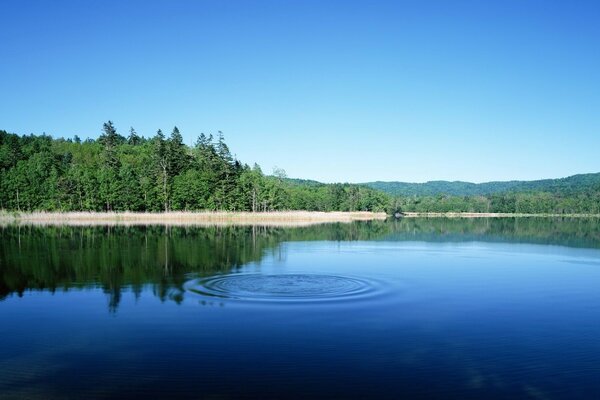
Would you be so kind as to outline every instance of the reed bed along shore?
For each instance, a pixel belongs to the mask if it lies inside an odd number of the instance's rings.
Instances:
[[[322,223],[332,223],[336,222],[347,223],[354,221],[383,220],[387,217],[385,213],[361,212],[324,212],[302,211],[279,211],[275,212],[172,212],[151,213],[131,212],[34,212],[28,213],[0,212],[0,225],[16,224],[39,225],[196,225],[200,226],[221,225],[252,225],[275,226],[304,226]]]

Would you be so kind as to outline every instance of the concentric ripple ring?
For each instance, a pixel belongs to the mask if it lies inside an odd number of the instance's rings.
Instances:
[[[335,300],[367,295],[375,290],[370,282],[358,278],[334,275],[312,274],[276,274],[272,275],[258,274],[231,274],[195,279],[188,282],[184,290],[203,296],[245,300],[282,301],[312,301]]]

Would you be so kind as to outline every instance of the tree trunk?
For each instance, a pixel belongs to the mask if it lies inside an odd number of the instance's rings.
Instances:
[[[164,166],[163,169],[163,185],[164,205],[164,209],[166,213],[168,210],[167,188],[167,175],[166,166]]]

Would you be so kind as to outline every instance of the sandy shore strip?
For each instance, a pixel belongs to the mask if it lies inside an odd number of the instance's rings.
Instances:
[[[131,212],[36,212],[28,213],[0,212],[0,225],[24,224],[30,225],[184,225],[209,226],[220,225],[250,225],[273,226],[305,226],[324,223],[349,223],[354,221],[385,220],[388,216],[384,213],[362,212],[323,212],[301,211],[279,211],[275,212],[172,212],[151,213]]]

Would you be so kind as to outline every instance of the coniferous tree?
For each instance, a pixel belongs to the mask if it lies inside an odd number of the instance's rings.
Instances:
[[[127,140],[128,144],[135,146],[139,145],[141,142],[141,140],[137,133],[133,127],[130,127],[130,131],[129,136]]]
[[[161,129],[159,129],[155,138],[154,139],[155,146],[154,153],[154,158],[159,174],[159,178],[162,185],[162,199],[164,207],[163,210],[168,212],[168,188],[169,166],[169,153],[165,139]]]
[[[119,137],[113,124],[110,120],[103,124],[103,132],[98,141],[104,145],[104,151],[105,165],[109,168],[116,170],[120,166],[119,160],[117,154],[117,146],[119,143]]]
[[[182,136],[178,128],[175,126],[167,144],[169,177],[173,177],[185,170],[188,164],[188,157],[186,147],[183,142]]]

